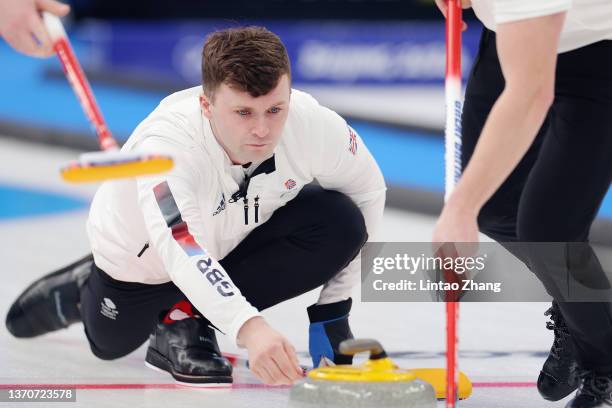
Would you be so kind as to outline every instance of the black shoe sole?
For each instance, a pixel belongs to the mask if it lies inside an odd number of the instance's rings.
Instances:
[[[233,376],[196,376],[184,374],[175,371],[170,361],[159,352],[149,346],[145,359],[145,365],[155,370],[160,370],[171,375],[178,384],[190,386],[199,386],[203,387],[208,386],[222,386],[229,387],[233,382]]]

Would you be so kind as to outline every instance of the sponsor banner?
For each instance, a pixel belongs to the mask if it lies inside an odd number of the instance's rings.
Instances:
[[[310,84],[365,84],[386,85],[409,84],[442,84],[445,70],[445,36],[444,21],[435,22],[269,22],[258,22],[252,23],[265,26],[279,35],[287,47],[292,62],[294,82]],[[217,29],[236,26],[236,22],[207,20],[199,22],[85,22],[74,32],[75,37],[89,45],[89,63],[96,68],[119,74],[133,74],[141,77],[160,78],[177,83],[197,84],[201,77],[201,47],[207,34]],[[474,22],[463,35],[463,70],[464,76],[469,70],[475,57],[480,30],[480,25]]]

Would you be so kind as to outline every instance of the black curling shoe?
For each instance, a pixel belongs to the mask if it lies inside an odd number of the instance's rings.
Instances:
[[[599,375],[591,371],[581,371],[579,375],[580,381],[580,387],[574,398],[566,406],[566,408],[608,408],[612,407],[612,374]]]
[[[232,365],[226,358],[222,356],[217,343],[215,333],[206,319],[196,316],[168,323],[161,321],[157,324],[154,331],[150,337],[150,341],[145,360],[145,364],[151,368],[161,370],[170,374],[179,384],[194,386],[204,386],[225,385],[229,386],[232,382]]]
[[[5,321],[8,331],[14,336],[20,338],[30,338],[67,327],[71,324],[82,321],[78,305],[80,301],[80,289],[89,277],[93,263],[93,256],[90,254],[74,263],[41,278],[33,283],[18,297],[10,308]]]
[[[537,381],[537,387],[540,394],[544,399],[551,401],[557,401],[563,399],[577,389],[579,384],[578,369],[574,354],[574,346],[566,324],[556,304],[553,303],[553,307],[547,310],[545,315],[550,317],[551,321],[547,322],[547,329],[554,331],[554,341],[547,359],[544,364]]]

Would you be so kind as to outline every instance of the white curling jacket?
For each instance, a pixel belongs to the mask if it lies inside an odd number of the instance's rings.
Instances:
[[[292,90],[287,122],[273,158],[260,164],[251,176],[245,192],[249,207],[245,209],[244,198],[235,194],[241,190],[236,178],[236,167],[214,137],[208,120],[202,114],[199,101],[202,87],[195,87],[169,95],[134,131],[123,147],[123,151],[142,150],[172,154],[176,166],[166,174],[103,183],[93,199],[87,224],[87,230],[96,265],[113,278],[122,281],[156,284],[173,281],[200,312],[218,328],[235,340],[242,324],[259,313],[241,294],[218,262],[237,246],[251,231],[266,222],[276,210],[295,197],[304,186],[316,179],[322,187],[339,191],[350,197],[362,211],[368,233],[372,237],[382,217],[386,190],[382,174],[374,159],[360,138],[339,115],[317,103],[312,96],[297,90]],[[318,304],[330,303],[348,298],[352,289],[359,281],[359,256],[322,288]]]

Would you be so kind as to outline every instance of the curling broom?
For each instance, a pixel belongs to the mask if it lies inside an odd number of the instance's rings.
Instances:
[[[138,152],[120,152],[118,145],[107,126],[100,109],[95,99],[91,88],[69,41],[60,19],[56,16],[47,12],[43,12],[43,20],[52,40],[54,49],[62,65],[65,74],[87,116],[94,127],[98,137],[98,141],[102,151],[85,153],[76,160],[61,169],[61,175],[64,180],[71,183],[97,182],[110,179],[125,178],[153,174],[167,171],[173,167],[173,160],[170,156],[161,154]]]
[[[448,199],[461,173],[461,150],[462,144],[461,133],[462,91],[461,78],[461,41],[462,13],[461,0],[448,0],[448,12],[446,22],[446,72],[445,87],[446,109],[445,146],[445,201]],[[459,307],[458,298],[446,302],[446,376],[446,408],[453,408],[457,406],[459,374],[458,363],[458,331]]]

